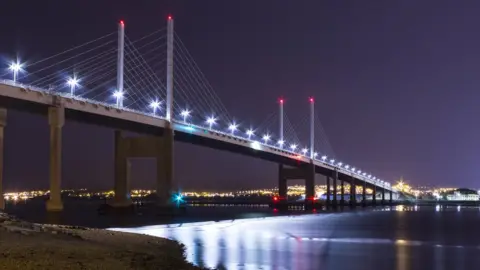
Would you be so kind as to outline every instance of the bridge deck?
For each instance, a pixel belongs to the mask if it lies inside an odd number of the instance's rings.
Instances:
[[[65,114],[67,118],[78,121],[101,125],[113,128],[155,135],[161,135],[168,123],[165,119],[149,114],[124,108],[117,108],[112,105],[65,94],[19,84],[8,81],[0,81],[0,106],[13,109],[43,114],[47,114],[48,107],[61,103],[66,109]],[[186,125],[178,121],[174,121],[175,140],[197,144],[217,149],[248,155],[266,160],[291,166],[301,166],[311,162],[309,158],[293,152],[230,134],[190,124]],[[351,177],[390,191],[394,191],[389,184],[384,184],[352,172],[344,168],[338,167],[319,160],[314,160],[315,172],[325,175],[332,175],[333,170],[339,170],[339,179],[349,182]]]

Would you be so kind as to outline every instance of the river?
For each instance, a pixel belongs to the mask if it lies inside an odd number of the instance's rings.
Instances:
[[[480,208],[433,207],[398,206],[355,211],[294,216],[269,217],[217,222],[205,222],[139,227],[119,230],[142,233],[174,239],[185,244],[187,259],[197,265],[219,269],[333,269],[337,270],[390,269],[402,270],[417,269],[421,270],[434,269],[448,270],[477,269],[480,262]]]

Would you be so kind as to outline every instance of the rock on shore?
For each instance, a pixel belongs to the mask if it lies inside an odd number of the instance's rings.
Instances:
[[[110,269],[114,270],[133,269],[201,269],[185,261],[184,248],[181,244],[171,240],[143,235],[67,226],[36,224],[25,222],[0,212],[0,269],[4,270],[17,269],[25,270],[54,269]]]

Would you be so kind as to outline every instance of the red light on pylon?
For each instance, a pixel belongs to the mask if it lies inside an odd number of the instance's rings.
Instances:
[[[124,21],[122,20],[121,19],[119,23],[123,26],[124,26]]]
[[[170,20],[172,20],[172,16],[170,15],[168,15],[167,19]]]
[[[314,102],[314,98],[312,97],[310,97],[309,100],[312,104]]]
[[[284,102],[284,101],[281,97],[279,100],[280,105],[281,104],[285,103]]]

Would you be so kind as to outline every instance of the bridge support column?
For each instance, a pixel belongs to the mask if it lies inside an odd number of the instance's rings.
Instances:
[[[3,172],[4,146],[4,129],[6,125],[7,119],[7,110],[4,108],[0,108],[0,210],[4,210],[5,208],[5,203],[3,191]]]
[[[364,208],[367,204],[366,193],[366,181],[363,181],[362,196],[362,205]]]
[[[327,209],[331,207],[331,189],[330,180],[330,176],[326,176],[326,205]]]
[[[174,134],[172,129],[168,128],[169,129],[165,129],[161,145],[163,149],[158,149],[157,154],[157,186],[156,190],[158,201],[157,200],[158,206],[162,207],[171,205],[172,189],[174,169]]]
[[[390,197],[389,198],[389,202],[391,206],[393,203],[393,193],[391,189],[389,192]]]
[[[332,176],[333,194],[333,199],[332,203],[333,207],[337,207],[337,187],[338,173],[335,169],[332,174],[333,174]]]
[[[375,206],[376,206],[376,188],[377,188],[375,184],[373,185],[372,200],[372,205]]]
[[[311,162],[306,169],[305,179],[306,197],[305,208],[306,210],[315,208],[314,207],[314,203],[316,199],[315,196],[315,165]]]
[[[132,204],[130,192],[130,169],[131,165],[128,159],[127,154],[128,146],[125,142],[120,130],[115,130],[114,134],[115,137],[114,141],[115,145],[114,170],[114,190],[115,194],[111,206],[120,208],[123,207],[128,207]]]
[[[352,175],[351,179],[350,190],[350,205],[351,207],[355,207],[356,205],[356,188],[355,179]]]
[[[172,129],[166,128],[165,129],[162,137],[157,136],[123,137],[121,131],[115,131],[115,196],[113,200],[109,205],[120,208],[125,207],[130,207],[132,203],[131,198],[130,175],[130,165],[129,158],[155,158],[157,166],[156,193],[157,191],[157,206],[164,207],[169,207],[173,206],[171,198],[172,193],[173,175],[174,170],[173,165],[173,158],[174,136]]]
[[[384,205],[385,205],[385,188],[382,188],[382,191],[381,196],[382,196],[381,200],[381,204]]]
[[[340,205],[342,208],[345,204],[345,189],[343,176],[340,180],[341,185],[340,189],[341,195],[340,201]]]
[[[315,195],[315,164],[311,163],[298,168],[286,168],[282,165],[279,165],[279,194],[282,201],[286,202],[287,185],[287,181],[295,179],[301,179],[305,180],[306,193],[305,196],[305,209],[312,209],[314,205]]]
[[[61,197],[61,170],[62,148],[62,128],[64,124],[64,107],[60,105],[56,107],[48,107],[48,113],[50,129],[50,196],[47,202],[46,206],[48,211],[59,211],[63,210],[63,205]]]
[[[283,164],[279,164],[279,179],[278,177],[279,194],[280,200],[287,200],[287,180],[284,175],[283,172],[284,166]]]

